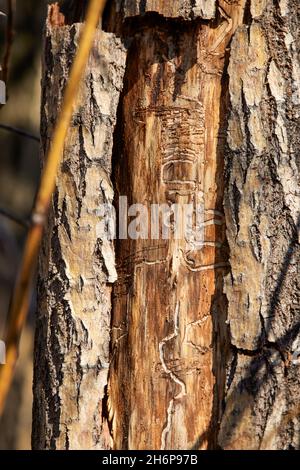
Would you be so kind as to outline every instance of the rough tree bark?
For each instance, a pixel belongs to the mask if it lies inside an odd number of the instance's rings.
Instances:
[[[218,442],[222,448],[243,449],[300,449],[299,415],[300,388],[299,375],[299,301],[300,284],[299,265],[300,187],[299,183],[300,69],[300,2],[283,0],[278,2],[250,0],[244,23],[235,34],[230,50],[229,77],[230,106],[225,159],[226,182],[224,203],[228,240],[230,248],[230,274],[226,277],[225,290],[228,301],[228,321],[230,333],[231,353],[228,363],[228,379],[226,387],[225,406]]]
[[[106,389],[109,360],[110,316],[111,304],[111,285],[116,278],[113,244],[101,238],[102,228],[99,210],[100,204],[111,202],[113,198],[113,190],[110,179],[111,169],[112,137],[125,63],[125,50],[120,41],[114,35],[98,31],[81,88],[72,124],[66,140],[62,165],[57,180],[57,186],[40,257],[34,376],[33,448],[70,449],[96,449],[109,447],[111,443],[103,415],[102,402]],[[45,58],[43,78],[42,127],[42,158],[47,153],[52,130],[78,41],[81,28],[79,24],[65,26],[63,16],[58,13],[57,6],[49,8],[45,44]]]
[[[178,0],[171,2],[159,0],[116,0],[109,2],[103,27],[111,33],[99,33],[81,93],[79,108],[70,131],[41,256],[34,389],[35,398],[33,443],[36,448],[72,448],[161,449],[214,448],[234,449],[299,448],[299,366],[293,358],[299,349],[299,204],[300,10],[297,0]],[[115,260],[112,246],[97,237],[97,205],[114,198],[110,179],[112,154],[113,187],[117,196],[128,196],[128,204],[204,203],[205,243],[201,250],[192,250],[185,240],[117,239]],[[46,37],[42,131],[45,153],[80,26],[48,25]],[[125,55],[123,43],[127,48],[126,71],[123,79]],[[118,276],[111,293],[111,282],[115,280],[114,261]],[[107,348],[111,329],[110,357]],[[66,20],[75,20],[71,10]]]

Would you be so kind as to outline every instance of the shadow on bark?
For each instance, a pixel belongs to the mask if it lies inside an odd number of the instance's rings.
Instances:
[[[286,359],[284,356],[284,352],[287,345],[292,343],[299,333],[300,326],[299,322],[287,331],[285,335],[281,337],[277,343],[272,343],[268,342],[267,337],[271,329],[271,320],[275,308],[279,301],[283,286],[284,281],[296,247],[298,245],[297,232],[300,227],[300,215],[299,217],[294,236],[286,253],[281,272],[278,277],[276,287],[273,292],[270,301],[270,307],[266,325],[263,330],[261,337],[261,345],[260,349],[252,353],[253,357],[248,368],[252,373],[248,379],[241,379],[231,392],[229,397],[239,393],[245,388],[249,388],[253,394],[254,398],[258,395],[260,390],[272,372],[272,366],[268,360],[268,356],[270,356],[270,349],[274,348],[280,353],[286,368]],[[217,375],[216,387],[214,399],[215,406],[209,430],[197,437],[194,445],[190,450],[197,450],[208,439],[210,443],[210,448],[221,450],[217,439],[219,424],[218,415],[221,411],[219,408],[221,398],[217,389],[218,384],[222,386],[222,382]],[[272,438],[283,424],[287,425],[294,418],[299,415],[299,406],[295,406],[287,416],[283,416],[278,426],[267,438]],[[228,443],[235,430],[238,426],[247,410],[247,406],[236,421],[231,421],[228,438]],[[221,342],[215,339],[214,342],[214,367],[220,367],[220,359],[217,349]],[[260,379],[256,378],[260,374],[264,365],[267,365],[266,369],[267,373],[263,373]],[[212,311],[215,326],[218,326],[219,321],[214,312]],[[212,301],[212,309],[215,304],[215,299]],[[219,298],[217,293],[214,298]],[[227,356],[227,350],[223,356]]]

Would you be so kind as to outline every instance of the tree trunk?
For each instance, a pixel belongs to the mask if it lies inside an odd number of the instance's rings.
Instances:
[[[298,141],[300,96],[299,27],[300,9],[296,0],[202,0],[146,1],[116,0],[108,4],[103,27],[110,33],[99,32],[82,87],[78,107],[69,133],[40,260],[39,302],[36,341],[33,446],[39,448],[192,449],[220,448],[233,449],[299,448],[299,364],[295,359],[299,351],[299,161]],[[122,223],[128,216],[120,196],[127,196],[128,208],[139,203],[141,225],[151,214],[150,204],[191,204],[195,217],[196,207],[203,207],[203,241],[200,247],[187,237],[177,238],[172,220],[169,239],[150,237],[151,226],[136,239],[119,235],[114,246],[99,234],[99,205],[114,199]],[[53,25],[64,20],[54,7],[47,28],[43,90],[42,139],[45,153],[81,26]],[[70,10],[66,20],[75,19]]]
[[[110,179],[111,169],[112,137],[125,63],[125,49],[114,35],[98,31],[79,95],[77,106],[65,145],[63,160],[57,180],[57,189],[55,194],[40,256],[38,302],[35,353],[33,436],[33,448],[68,449],[100,449],[110,447],[110,438],[102,404],[106,389],[109,360],[109,351],[111,300],[111,284],[116,278],[113,245],[101,237],[100,205],[113,201],[113,190]],[[63,26],[63,18],[54,6],[49,8],[45,46],[45,58],[43,78],[42,129],[42,156],[46,155],[64,87],[76,49],[81,25]]]
[[[299,158],[300,64],[299,60],[300,34],[300,10],[298,1],[257,1],[251,0],[244,24],[236,33],[231,44],[229,70],[229,82],[230,104],[225,161],[226,182],[224,203],[228,239],[230,250],[230,274],[226,277],[225,290],[228,301],[228,322],[230,333],[231,352],[227,365],[227,377],[225,407],[218,441],[220,446],[227,449],[299,449],[299,383],[299,297],[300,287],[299,264],[299,217],[300,213]]]

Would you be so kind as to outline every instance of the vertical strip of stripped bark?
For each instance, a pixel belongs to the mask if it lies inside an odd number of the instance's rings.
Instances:
[[[150,230],[138,239],[118,240],[116,251],[118,278],[113,294],[112,351],[109,386],[109,401],[114,447],[118,449],[175,449],[206,448],[214,444],[218,412],[224,380],[222,368],[224,352],[215,345],[224,343],[224,333],[226,302],[222,290],[222,281],[228,262],[223,209],[223,149],[224,109],[227,97],[222,95],[222,80],[225,63],[226,49],[237,26],[243,21],[244,2],[177,2],[147,1],[142,3],[126,1],[116,9],[123,15],[123,28],[132,39],[128,55],[118,134],[120,144],[115,146],[115,183],[118,194],[128,196],[128,204],[144,204],[149,209],[140,216],[142,224],[150,214],[150,204],[187,204],[204,206],[204,243],[201,250],[183,237],[177,240],[172,232],[170,239],[149,239]]]

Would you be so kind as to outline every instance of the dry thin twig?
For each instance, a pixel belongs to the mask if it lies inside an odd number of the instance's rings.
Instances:
[[[7,0],[7,20],[5,38],[5,49],[2,64],[2,79],[7,85],[9,74],[9,66],[14,36],[14,22],[16,7],[16,0]]]
[[[39,137],[24,130],[7,125],[3,124],[0,124],[0,129],[17,134],[23,137],[33,140],[37,142],[40,142],[40,138]]]
[[[19,274],[13,296],[9,316],[6,338],[6,364],[0,367],[0,416],[3,411],[7,395],[11,384],[18,353],[18,345],[20,336],[27,314],[40,244],[44,225],[53,192],[55,188],[57,172],[61,161],[65,139],[72,116],[73,108],[83,73],[92,45],[95,31],[104,9],[107,0],[90,0],[89,6],[77,54],[74,61],[66,88],[61,110],[59,114],[58,121],[53,136],[52,143],[44,169],[32,217],[32,225],[28,233]]]
[[[20,217],[12,213],[12,212],[0,207],[0,215],[6,218],[11,220],[26,229],[30,228],[30,224],[28,220],[23,219]]]

